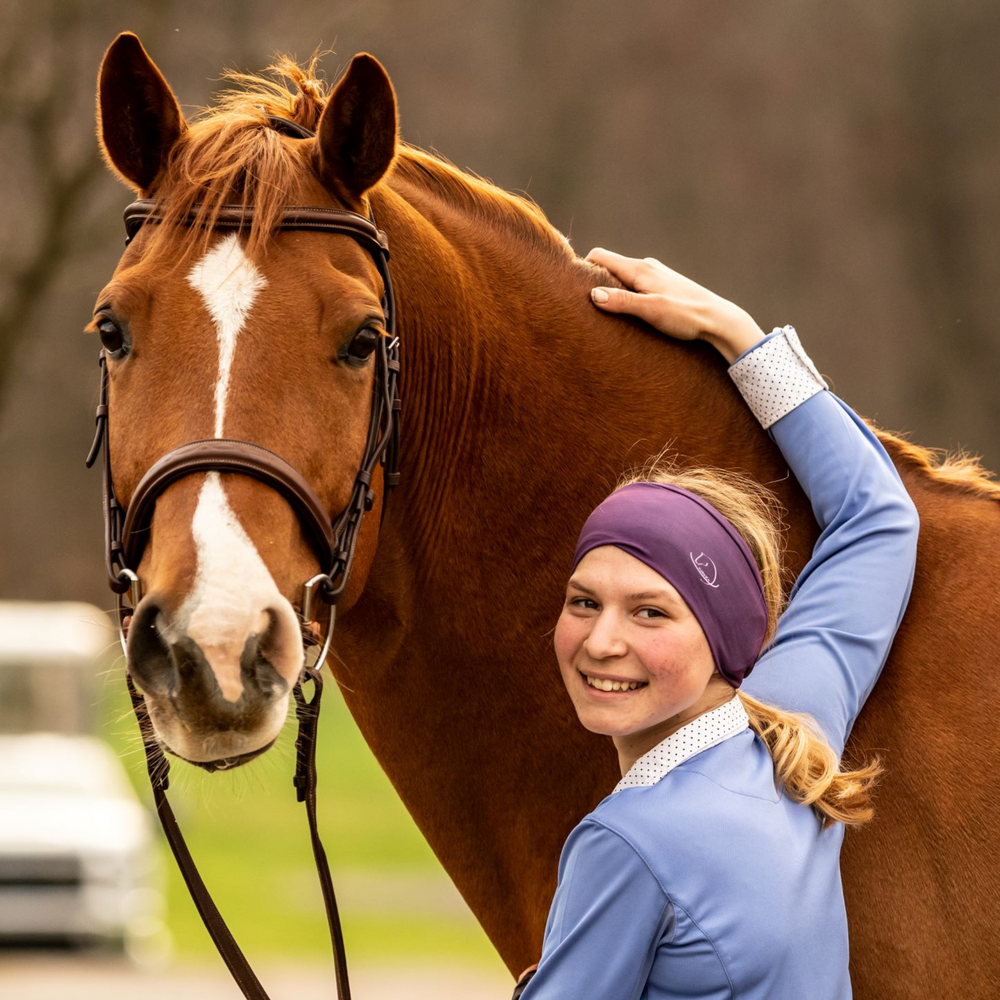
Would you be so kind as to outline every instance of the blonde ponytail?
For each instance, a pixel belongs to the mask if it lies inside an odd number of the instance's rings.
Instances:
[[[873,817],[871,790],[883,769],[877,756],[857,769],[842,771],[836,754],[819,732],[809,715],[784,711],[740,691],[738,695],[747,711],[751,728],[761,737],[773,759],[776,777],[791,798],[811,807],[822,820],[824,828],[835,822],[859,826]],[[772,640],[784,602],[781,563],[782,507],[773,493],[749,478],[728,470],[704,468],[683,468],[659,458],[644,469],[623,479],[619,486],[645,481],[668,483],[689,490],[710,503],[729,520],[745,540],[760,569],[768,612],[768,626],[762,649]]]
[[[835,822],[858,826],[872,818],[874,808],[871,802],[870,790],[882,772],[881,762],[877,756],[858,769],[842,771],[834,749],[814,730],[814,723],[808,715],[788,712],[760,701],[740,690],[737,694],[746,709],[751,727],[764,741],[774,762],[776,776],[790,797],[813,808],[822,819],[824,828]]]

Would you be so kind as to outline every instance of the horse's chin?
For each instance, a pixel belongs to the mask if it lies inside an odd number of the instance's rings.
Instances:
[[[162,750],[173,757],[210,772],[229,770],[243,765],[264,753],[273,746],[287,716],[290,697],[286,694],[275,701],[269,708],[265,718],[255,720],[256,724],[241,730],[232,718],[225,720],[217,727],[203,717],[196,726],[181,718],[169,700],[146,696],[154,734]]]
[[[211,773],[224,770],[231,770],[247,763],[267,751],[274,743],[276,739],[272,738],[269,742],[257,749],[233,756],[211,761],[192,760],[184,757],[174,751],[165,743],[161,743],[161,748],[170,755]]]

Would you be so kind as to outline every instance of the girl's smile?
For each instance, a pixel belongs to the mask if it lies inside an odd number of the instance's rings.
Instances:
[[[648,682],[640,681],[630,681],[622,679],[609,677],[603,677],[593,674],[578,671],[588,686],[595,694],[618,693],[625,694],[645,686]]]

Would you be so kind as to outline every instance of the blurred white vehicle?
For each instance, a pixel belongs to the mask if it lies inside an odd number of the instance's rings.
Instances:
[[[92,734],[97,675],[106,662],[103,655],[113,639],[102,611],[89,604],[0,602],[0,943],[50,942],[93,943],[122,948],[137,958],[152,957],[166,945],[159,853],[148,814],[139,802],[113,749]]]

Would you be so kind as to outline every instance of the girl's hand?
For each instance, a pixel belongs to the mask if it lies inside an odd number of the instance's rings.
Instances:
[[[730,363],[764,337],[763,331],[744,310],[669,268],[654,258],[636,259],[598,248],[587,254],[587,260],[604,267],[626,285],[626,289],[598,287],[591,290],[592,302],[606,312],[630,314],[645,321],[662,333],[684,340],[703,339],[714,345]]]

